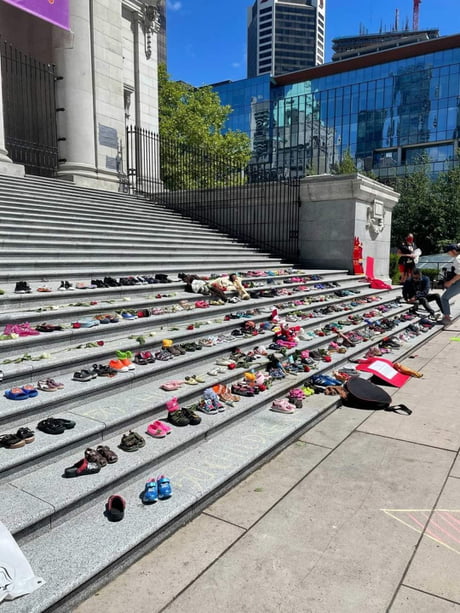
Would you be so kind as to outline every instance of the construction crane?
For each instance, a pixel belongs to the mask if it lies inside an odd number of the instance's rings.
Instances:
[[[413,31],[417,31],[419,28],[419,17],[420,5],[422,1],[423,0],[413,0]]]

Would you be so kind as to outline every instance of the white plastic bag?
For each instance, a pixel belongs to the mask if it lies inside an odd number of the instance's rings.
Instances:
[[[14,539],[4,524],[0,521],[0,603],[5,600],[11,600],[32,593],[46,582],[42,579],[35,576],[30,565]]]

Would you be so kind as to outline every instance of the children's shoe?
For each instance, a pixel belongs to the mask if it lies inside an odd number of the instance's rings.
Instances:
[[[183,415],[189,420],[190,425],[197,425],[201,423],[201,419],[199,415],[195,412],[195,405],[190,406],[192,407],[183,407],[182,410]]]
[[[211,398],[206,399],[202,398],[198,404],[197,409],[198,410],[206,414],[210,415],[214,415],[218,413],[219,412],[215,407]]]
[[[163,429],[161,427],[157,425],[157,421],[153,423],[148,425],[146,432],[148,434],[154,438],[165,438],[166,434]]]
[[[158,489],[156,479],[152,479],[146,483],[143,491],[141,494],[141,499],[143,503],[147,505],[155,503],[158,499]]]
[[[169,479],[162,474],[157,480],[158,498],[161,500],[169,498],[172,496],[172,489],[171,484]]]
[[[190,425],[190,421],[183,412],[180,407],[175,409],[168,410],[168,421],[172,424],[179,427]]]

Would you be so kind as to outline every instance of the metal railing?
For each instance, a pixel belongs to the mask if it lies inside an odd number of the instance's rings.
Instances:
[[[266,164],[241,167],[221,156],[215,155],[203,147],[190,147],[176,141],[160,137],[156,134],[137,127],[128,127],[126,141],[128,182],[131,193],[153,200],[192,218],[212,226],[244,242],[295,261],[298,256],[299,212],[300,204],[300,179],[272,169]]]
[[[12,160],[25,166],[26,173],[44,176],[55,176],[58,162],[55,85],[56,77],[54,65],[43,63],[22,53],[11,44],[0,38],[0,56],[2,80],[4,125],[5,129],[5,146]]]

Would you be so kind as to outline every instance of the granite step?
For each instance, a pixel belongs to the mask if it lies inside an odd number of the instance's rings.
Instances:
[[[212,501],[335,409],[338,403],[337,398],[315,395],[304,401],[304,407],[290,416],[269,412],[270,399],[261,397],[257,407],[251,406],[252,399],[243,399],[249,408],[233,408],[215,416],[204,416],[200,426],[177,429],[166,439],[146,441],[146,447],[133,454],[120,453],[119,463],[103,468],[99,474],[80,479],[64,480],[59,472],[82,454],[71,454],[67,465],[63,460],[42,469],[40,480],[35,473],[0,487],[6,507],[23,509],[20,514],[10,513],[5,523],[16,536],[35,573],[46,581],[45,585],[32,594],[13,603],[4,603],[5,611],[39,613],[58,605],[70,611],[71,600],[87,582],[97,583],[108,570],[129,554],[131,562],[144,552],[143,545],[150,549],[197,514]],[[174,494],[170,499],[156,502],[151,508],[143,506],[139,497],[146,481],[159,474],[166,474],[171,480]],[[119,525],[108,522],[103,513],[105,500],[115,492],[127,500],[125,519]],[[78,501],[74,512],[62,517],[69,496]],[[34,537],[24,528],[33,519],[38,530]],[[286,392],[281,383],[271,388],[280,397]],[[173,446],[186,446],[180,454],[170,453]],[[68,557],[68,542],[74,543],[73,556]],[[188,444],[187,439],[193,435],[201,444]],[[408,347],[396,357],[400,359],[414,347]],[[91,560],[91,565],[81,563],[82,559]],[[51,513],[55,518],[46,526]],[[35,512],[34,518],[30,516],[32,506]]]
[[[78,421],[80,416],[104,423],[104,437],[114,432],[120,435],[120,428],[125,430],[140,419],[164,417],[164,402],[173,395],[179,397],[181,404],[188,404],[199,396],[203,389],[218,382],[228,385],[241,377],[241,370],[227,370],[217,379],[206,374],[210,369],[215,368],[215,358],[228,355],[232,345],[204,347],[202,351],[175,358],[165,363],[161,362],[140,367],[131,373],[121,373],[111,380],[97,378],[84,384],[71,380],[70,373],[58,378],[65,384],[65,390],[55,393],[41,393],[35,398],[20,404],[18,410],[11,401],[0,397],[0,415],[2,432],[13,431],[25,425],[34,429],[38,420],[52,414],[62,416],[63,411],[74,415],[69,418]],[[12,469],[31,464],[37,469],[37,459],[56,450],[50,442],[45,449],[38,445],[31,445],[19,450],[0,450],[0,472],[3,482]],[[334,353],[332,363],[320,363],[315,373],[324,372],[335,369],[379,342],[382,337],[378,336],[351,349],[346,354]],[[160,384],[166,380],[175,379],[184,380],[184,372],[204,374],[205,382],[195,386],[184,386],[172,394],[160,389]],[[327,348],[329,343],[337,338],[337,334],[331,334],[326,337],[320,337],[299,343],[299,349]],[[244,352],[253,349],[261,339],[245,338],[240,340],[239,345]],[[306,373],[287,379],[286,384],[296,385],[311,375]],[[267,358],[261,358],[251,364],[254,370],[264,370]],[[404,322],[393,329],[389,335],[397,335],[411,323]],[[61,446],[59,437],[50,437],[57,440],[57,449]],[[100,430],[87,430],[86,436]],[[390,315],[397,315],[401,310],[395,309]],[[353,326],[352,330],[359,331],[361,326]]]

